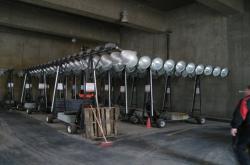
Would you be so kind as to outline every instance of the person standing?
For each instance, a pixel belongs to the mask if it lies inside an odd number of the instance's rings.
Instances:
[[[231,134],[233,137],[233,148],[236,155],[241,165],[250,165],[250,157],[248,153],[247,152],[247,148],[249,147],[250,143],[250,85],[249,85],[244,92],[245,96],[239,102],[233,114],[233,118],[231,122]]]

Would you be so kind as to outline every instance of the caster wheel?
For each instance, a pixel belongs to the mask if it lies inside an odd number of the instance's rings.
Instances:
[[[206,119],[201,117],[200,117],[196,119],[197,123],[200,124],[205,124],[206,123]]]
[[[156,122],[158,128],[162,128],[166,127],[166,120],[162,119],[158,119]]]
[[[31,114],[32,112],[32,110],[31,109],[27,109],[26,112],[27,114]]]
[[[49,123],[53,123],[53,117],[54,119],[53,115],[49,114],[46,118],[46,122]]]
[[[67,127],[67,132],[70,134],[75,134],[77,132],[77,128],[76,125],[72,124],[68,125],[67,125],[66,129]]]
[[[126,115],[121,115],[120,118],[122,121],[129,121],[129,117]]]
[[[130,118],[130,122],[134,124],[138,124],[139,122],[139,118],[136,116],[131,116]]]

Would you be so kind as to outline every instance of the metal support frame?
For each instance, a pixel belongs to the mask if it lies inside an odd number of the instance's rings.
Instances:
[[[108,73],[108,91],[109,105],[110,109],[112,105],[111,98],[111,75],[109,70]]]
[[[154,115],[154,105],[153,90],[153,83],[152,72],[150,69],[150,94],[151,108],[151,117],[155,116]]]
[[[166,77],[165,75],[165,84],[164,93],[162,107],[161,112],[172,111],[172,100],[171,95],[172,97],[171,81],[171,76],[167,75]]]
[[[153,105],[154,107],[153,96],[153,84],[152,73],[150,69],[147,70],[148,75],[147,80],[147,87],[149,84],[149,89],[147,92],[146,88],[146,84],[145,86],[144,97],[143,112],[143,117],[144,117],[146,113],[152,118],[153,118],[154,114],[154,109]],[[150,110],[148,106],[150,105]]]
[[[66,74],[64,78],[63,88],[64,94],[64,98],[67,99],[68,97],[68,77]]]
[[[128,114],[128,96],[127,83],[127,73],[125,69],[124,73],[124,77],[125,91],[125,113]]]
[[[47,85],[46,76],[45,72],[43,72],[43,76],[44,88],[44,94],[45,100],[45,104],[46,112],[48,107],[48,102],[47,89]]]
[[[58,83],[58,79],[60,68],[60,66],[57,66],[56,72],[56,76],[55,80],[53,93],[52,100],[51,109],[51,113],[52,113],[54,109],[55,97]]]
[[[195,78],[194,88],[193,99],[191,113],[191,117],[195,117],[195,116],[198,112],[199,117],[200,116],[202,115],[202,111],[201,102],[202,104],[201,95],[201,78],[198,74]]]
[[[138,96],[137,87],[136,82],[137,84],[137,78],[135,77],[133,77],[132,80],[131,94],[131,98],[130,105],[132,107],[137,107],[138,106],[138,102],[137,99],[138,101],[137,96]]]
[[[98,95],[97,84],[96,73],[96,69],[95,68],[93,69],[94,79],[95,93],[96,104],[97,108],[99,108]]]
[[[72,86],[72,99],[77,99],[77,85],[76,80],[77,82],[76,77],[76,76],[74,73],[73,77]],[[66,87],[66,85],[64,86]],[[67,90],[68,89],[66,89],[66,90]]]
[[[9,102],[10,106],[14,100],[14,90],[13,75],[13,70],[9,70],[8,81],[7,80],[8,91],[7,98]]]
[[[21,105],[23,103],[23,99],[24,95],[26,82],[27,78],[27,73],[25,73],[23,84],[21,97],[20,101]]]

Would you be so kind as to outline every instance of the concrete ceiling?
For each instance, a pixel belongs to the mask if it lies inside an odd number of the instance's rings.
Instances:
[[[159,9],[157,10],[167,11],[178,8],[183,6],[188,5],[195,2],[195,0],[135,0],[141,3],[143,3],[154,8]]]

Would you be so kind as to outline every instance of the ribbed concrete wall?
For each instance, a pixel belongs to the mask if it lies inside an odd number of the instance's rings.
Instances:
[[[0,68],[4,68],[11,69],[11,68],[18,69],[22,69],[30,66],[48,62],[50,60],[56,59],[60,57],[64,57],[73,53],[79,51],[82,45],[89,46],[93,46],[97,43],[86,41],[77,41],[74,45],[69,38],[63,38],[35,33],[19,30],[12,29],[4,27],[0,27]],[[0,77],[0,87],[1,85],[0,94],[0,98],[3,98],[6,93],[6,80],[7,76]],[[20,97],[21,84],[22,79],[18,78],[15,78],[15,97],[18,98]]]
[[[166,14],[167,29],[173,31],[170,41],[170,57],[176,61],[183,60],[188,62],[217,65],[230,68],[230,76],[225,79],[215,78],[211,77],[207,78],[202,78],[202,108],[205,115],[218,118],[231,118],[234,107],[238,100],[243,95],[238,93],[238,89],[243,89],[250,82],[249,73],[249,56],[250,48],[248,44],[250,41],[250,14],[247,12],[240,14],[226,17],[200,4],[194,4],[189,6],[174,10]],[[139,32],[135,30],[123,29],[121,42],[122,46],[131,49],[137,49],[140,54],[146,55],[165,57],[165,37],[161,35],[152,34],[144,32]],[[192,104],[192,95],[194,79],[182,78],[174,78],[172,82],[173,88],[173,100],[174,110],[182,112],[189,112]],[[157,107],[161,104],[163,89],[163,80],[155,80],[156,84],[155,94]]]

